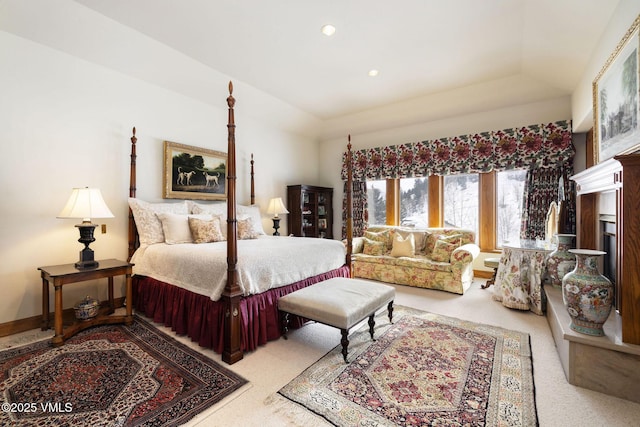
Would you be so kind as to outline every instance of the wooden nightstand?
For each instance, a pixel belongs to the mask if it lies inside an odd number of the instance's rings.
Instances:
[[[78,332],[92,326],[104,324],[124,323],[128,325],[133,323],[132,304],[132,268],[134,264],[114,259],[100,260],[97,268],[86,270],[79,270],[72,264],[49,266],[37,268],[41,271],[42,285],[42,330],[49,330],[49,284],[53,283],[55,290],[54,324],[55,334],[51,342],[55,346],[63,345],[64,341]],[[62,291],[63,285],[91,280],[101,279],[108,278],[109,305],[100,309],[98,315],[90,320],[78,321],[63,329],[63,302]],[[126,315],[109,316],[115,311],[113,285],[113,277],[122,275],[126,275]]]

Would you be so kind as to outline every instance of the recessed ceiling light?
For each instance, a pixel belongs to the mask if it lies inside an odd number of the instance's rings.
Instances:
[[[327,35],[325,36],[330,36],[334,34],[336,30],[336,29],[333,25],[329,24],[325,24],[327,25],[322,26],[321,30],[323,34]]]
[[[379,73],[380,72],[376,69],[373,69],[368,72],[368,74],[369,76],[374,77],[378,75]]]

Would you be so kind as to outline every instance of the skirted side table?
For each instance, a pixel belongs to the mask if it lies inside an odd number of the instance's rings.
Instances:
[[[548,242],[532,240],[521,240],[515,243],[504,244],[501,258],[499,263],[493,290],[493,299],[501,302],[505,307],[522,310],[530,310],[536,314],[543,315],[545,310],[545,303],[542,288],[542,282],[546,269],[546,261],[548,254],[555,249]]]

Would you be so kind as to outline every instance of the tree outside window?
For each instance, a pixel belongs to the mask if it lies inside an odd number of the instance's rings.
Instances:
[[[400,200],[400,213],[401,225],[418,228],[428,228],[428,178],[404,178],[400,180],[400,187],[401,191]]]
[[[386,180],[376,180],[374,181],[367,181],[367,194],[368,212],[369,216],[368,221],[370,225],[386,225]]]
[[[479,198],[479,178],[478,174],[460,174],[456,175],[449,175],[444,177],[444,227],[461,228],[474,230],[477,238],[478,234]]]
[[[524,192],[524,188],[526,177],[526,170],[509,170],[496,173],[496,189],[497,237],[496,245],[500,248],[506,243],[511,242],[517,242],[520,238],[520,232]]]

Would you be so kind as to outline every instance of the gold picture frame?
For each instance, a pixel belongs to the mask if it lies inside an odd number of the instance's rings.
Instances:
[[[223,200],[227,198],[226,174],[228,157],[226,153],[168,141],[164,141],[163,197],[169,199]]]
[[[638,121],[640,114],[640,106],[639,95],[640,81],[639,66],[640,58],[639,15],[634,22],[607,61],[593,82],[594,148],[595,165],[616,155],[630,153],[640,148],[640,128]]]

